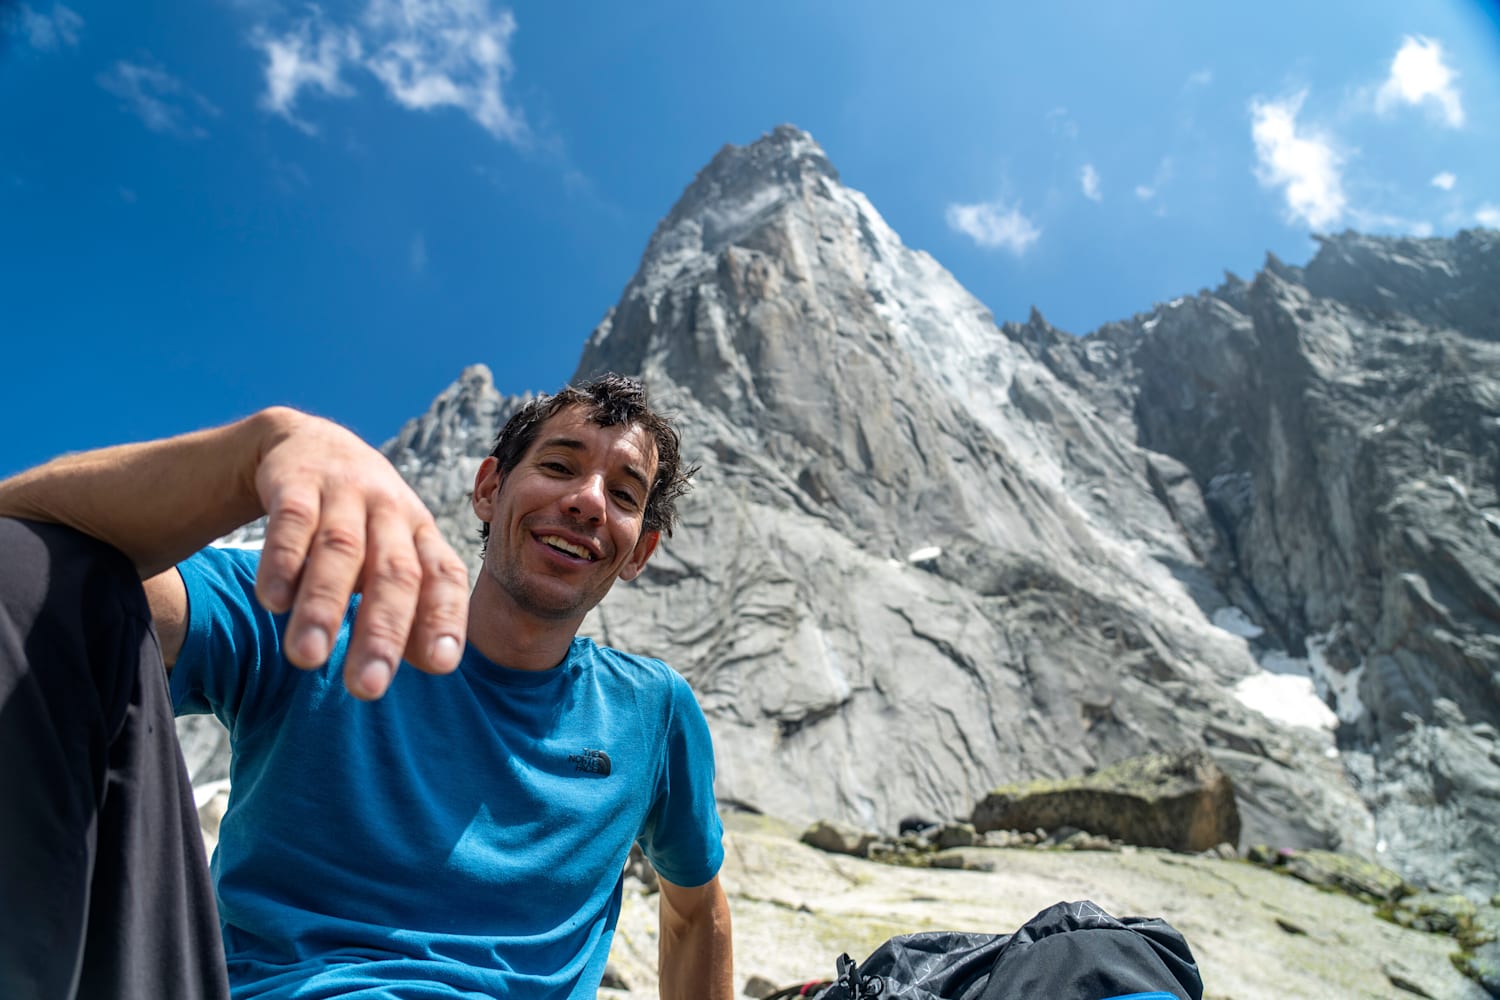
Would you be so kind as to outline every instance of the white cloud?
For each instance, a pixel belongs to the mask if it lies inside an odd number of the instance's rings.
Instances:
[[[1431,180],[1431,184],[1436,187],[1445,191],[1452,191],[1456,183],[1456,177],[1452,172],[1445,171],[1437,174]]]
[[[503,83],[513,70],[508,49],[517,24],[509,10],[491,10],[490,0],[371,0],[363,20],[373,36],[382,40],[366,65],[385,84],[393,99],[405,107],[422,110],[449,105],[461,109],[497,138],[518,139],[524,134],[523,121],[504,101]]]
[[[305,88],[314,88],[331,97],[351,96],[354,91],[340,79],[344,62],[359,59],[360,45],[356,33],[330,25],[316,7],[311,15],[298,22],[292,30],[280,36],[273,36],[261,27],[252,33],[251,43],[266,55],[266,91],[260,102],[263,108],[279,115],[311,135],[317,131],[312,125],[298,118],[294,111],[299,93]]]
[[[1187,80],[1187,87],[1205,87],[1212,83],[1213,79],[1213,72],[1209,69],[1205,68],[1192,73]]]
[[[1411,227],[1411,234],[1420,238],[1427,238],[1432,236],[1434,232],[1434,227],[1429,222],[1416,222]]]
[[[50,13],[43,14],[22,3],[15,11],[13,24],[10,30],[25,37],[32,47],[44,51],[52,51],[64,45],[75,46],[78,42],[79,32],[84,22],[78,14],[62,4],[55,4]]]
[[[1389,75],[1376,94],[1376,109],[1383,114],[1398,104],[1418,105],[1431,102],[1439,109],[1446,124],[1454,128],[1462,127],[1465,119],[1459,92],[1454,83],[1457,75],[1445,64],[1443,48],[1438,42],[1418,36],[1407,36],[1392,62]]]
[[[1156,193],[1155,189],[1146,185],[1137,185],[1134,189],[1134,194],[1139,200],[1146,201],[1150,200],[1155,197]]]
[[[1475,214],[1475,219],[1479,224],[1488,228],[1500,229],[1500,207],[1486,202]]]
[[[1256,177],[1264,187],[1283,187],[1289,221],[1302,220],[1315,229],[1330,226],[1344,214],[1346,203],[1342,182],[1340,156],[1327,138],[1299,127],[1296,119],[1306,95],[1305,91],[1283,101],[1252,100],[1252,134],[1257,156]]]
[[[360,67],[374,76],[394,102],[411,110],[458,109],[498,139],[523,141],[528,133],[522,115],[505,101],[505,85],[513,70],[509,49],[517,24],[510,11],[496,7],[492,0],[366,0],[358,18],[346,25],[331,24],[318,9],[288,32],[276,36],[262,27],[252,35],[252,42],[267,54],[265,107],[307,130],[312,128],[292,114],[297,97],[302,89],[314,86],[326,96],[347,96],[353,92],[341,77],[346,67]]]
[[[977,245],[986,248],[1005,248],[1019,257],[1041,236],[1041,230],[1015,207],[1006,206],[1002,201],[971,204],[950,204],[946,211],[946,219],[950,227],[972,238]]]
[[[1080,181],[1083,194],[1089,199],[1096,202],[1102,201],[1102,195],[1099,175],[1092,163],[1083,165],[1080,176]]]
[[[175,77],[158,67],[122,61],[115,62],[111,70],[98,76],[97,81],[103,89],[121,99],[123,108],[138,117],[152,131],[184,137],[204,138],[209,132],[193,120],[201,116],[217,117],[221,111],[204,97]]]

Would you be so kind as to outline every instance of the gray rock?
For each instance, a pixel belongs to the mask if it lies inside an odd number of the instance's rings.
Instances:
[[[980,842],[981,846],[1001,848],[1021,846],[1023,842],[1021,833],[1013,830],[993,830],[982,833]]]
[[[878,838],[875,834],[835,821],[820,820],[808,828],[801,836],[801,842],[825,851],[860,857],[866,856]]]
[[[1393,920],[1402,925],[1429,932],[1456,936],[1462,931],[1472,926],[1479,910],[1473,901],[1461,895],[1426,892],[1419,892],[1401,899],[1391,910]]]
[[[1339,891],[1368,902],[1385,902],[1394,903],[1414,894],[1415,889],[1397,873],[1366,860],[1319,850],[1283,850],[1271,857],[1272,866],[1309,884]]]
[[[1500,705],[1500,565],[1494,540],[1500,532],[1500,312],[1500,237],[1476,230],[1444,241],[1365,237],[1350,233],[1328,238],[1305,270],[1271,261],[1253,284],[1230,283],[1076,340],[1018,328],[1012,334],[1069,384],[1137,429],[1142,445],[1177,459],[1201,491],[1219,543],[1200,547],[1215,584],[1266,631],[1263,644],[1306,655],[1319,690],[1341,718],[1338,740],[1348,772],[1375,815],[1385,859],[1412,877],[1488,895],[1500,884],[1500,756],[1490,750]],[[1244,809],[1248,823],[1265,829],[1287,813],[1282,803],[1265,802]]]
[[[975,809],[973,823],[978,831],[1036,826],[1052,830],[1051,841],[1065,847],[1076,834],[1086,841],[1090,832],[1137,846],[1160,847],[1182,852],[1199,852],[1239,841],[1240,825],[1232,784],[1205,751],[1175,755],[1152,755],[1125,761],[1085,777],[1003,787],[992,791]]]
[[[928,862],[931,867],[941,869],[987,872],[995,871],[997,867],[996,859],[985,852],[956,848],[943,851],[933,855]]]
[[[764,977],[752,974],[746,980],[742,995],[760,1000],[779,991],[780,985]]]
[[[941,826],[937,832],[935,846],[940,850],[945,850],[950,848],[974,846],[979,841],[979,835],[972,823],[948,823]]]

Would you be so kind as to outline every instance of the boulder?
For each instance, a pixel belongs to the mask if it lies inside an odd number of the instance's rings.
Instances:
[[[1247,850],[1245,858],[1252,863],[1275,869],[1317,887],[1340,892],[1369,903],[1384,904],[1382,911],[1387,918],[1400,925],[1426,931],[1452,934],[1463,921],[1472,921],[1477,908],[1464,897],[1419,891],[1395,872],[1366,859],[1323,850],[1273,849],[1264,845],[1254,845]]]
[[[1055,830],[1068,825],[1129,844],[1188,852],[1207,851],[1222,843],[1238,844],[1241,827],[1231,782],[1204,751],[1173,754],[1154,754],[1125,760],[1087,776],[996,788],[974,810],[973,823],[978,832],[1040,828]]]
[[[820,820],[808,828],[801,836],[801,842],[828,852],[863,857],[868,855],[871,844],[878,839],[876,835],[842,823],[826,820]]]
[[[1340,891],[1368,902],[1394,902],[1413,894],[1414,890],[1395,872],[1363,859],[1321,850],[1284,850],[1278,853],[1276,867],[1284,869],[1286,873],[1312,885]]]
[[[976,845],[979,841],[979,835],[971,823],[949,823],[942,826],[938,831],[936,839],[936,847],[941,850],[958,847],[967,847]]]

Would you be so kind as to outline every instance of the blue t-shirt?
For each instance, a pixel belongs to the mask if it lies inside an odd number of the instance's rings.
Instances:
[[[704,884],[716,874],[722,860],[721,829],[713,797],[714,758],[705,720],[685,680],[658,660],[630,656],[576,637],[563,664],[544,673],[508,669],[467,648],[455,674],[435,677],[403,664],[385,698],[368,704],[351,697],[342,685],[342,662],[359,601],[350,604],[330,665],[313,673],[295,669],[279,653],[284,616],[268,615],[253,597],[257,553],[209,549],[181,565],[190,608],[188,634],[170,679],[178,714],[212,712],[232,735],[231,794],[213,861],[230,980],[236,1000],[252,998],[593,998],[601,977],[621,904],[621,869],[636,838],[663,877],[684,887]]]

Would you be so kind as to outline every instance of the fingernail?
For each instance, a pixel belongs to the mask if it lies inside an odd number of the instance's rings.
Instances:
[[[456,637],[449,635],[441,635],[433,642],[431,657],[434,666],[443,669],[451,669],[457,666],[462,654],[462,645]]]
[[[298,643],[298,647],[305,661],[311,664],[320,665],[326,661],[330,652],[330,638],[328,632],[320,626],[308,626],[304,630]]]
[[[393,669],[390,663],[378,658],[372,658],[362,664],[355,679],[358,695],[368,699],[374,699],[383,695],[391,680]]]

